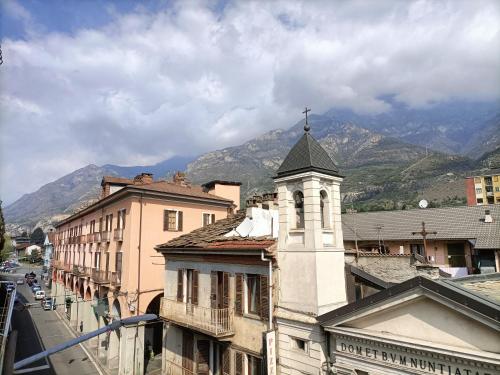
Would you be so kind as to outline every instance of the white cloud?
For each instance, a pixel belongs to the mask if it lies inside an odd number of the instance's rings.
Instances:
[[[30,33],[27,40],[3,39],[4,63],[0,70],[2,89],[0,97],[2,164],[2,182],[1,197],[9,200],[88,163],[139,164],[158,161],[175,154],[192,155],[242,142],[268,130],[288,126],[299,119],[304,105],[311,106],[317,114],[335,105],[351,108],[359,112],[383,112],[390,107],[379,97],[390,94],[414,107],[453,97],[483,100],[499,99],[500,24],[499,7],[495,1],[450,1],[397,1],[237,2],[228,4],[221,15],[194,2],[179,2],[161,12],[149,13],[143,9],[122,16],[114,11],[114,21],[100,29],[84,29],[70,35],[45,32]],[[17,3],[8,1],[11,14],[29,25],[33,17]]]

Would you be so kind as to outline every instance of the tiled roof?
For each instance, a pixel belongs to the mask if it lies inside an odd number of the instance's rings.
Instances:
[[[484,205],[482,206],[465,206],[457,207],[387,211],[347,214],[342,214],[343,235],[345,241],[354,241],[357,237],[357,241],[378,241],[379,235],[382,240],[412,240],[421,239],[421,235],[412,235],[412,232],[419,232],[422,227],[422,222],[425,222],[427,231],[437,231],[436,235],[429,234],[428,239],[456,239],[475,240],[475,249],[500,249],[500,205]],[[494,222],[484,223],[485,210],[489,210]]]
[[[283,177],[298,173],[310,171],[314,171],[331,175],[338,176],[339,172],[337,167],[328,154],[318,142],[307,131],[303,135],[290,151],[277,171],[277,177]]]
[[[120,177],[110,176],[104,176],[102,180],[102,183],[107,183],[126,184],[133,184],[133,179],[124,178]]]
[[[229,199],[223,198],[216,195],[210,193],[204,192],[202,186],[190,185],[184,185],[176,184],[171,182],[163,181],[158,181],[147,184],[135,185],[129,186],[136,189],[149,191],[153,191],[193,197],[202,198],[221,201],[222,202],[233,202]]]
[[[253,238],[236,236],[228,237],[223,236],[237,227],[244,220],[246,216],[245,212],[238,212],[237,214],[225,219],[219,220],[212,224],[195,230],[187,234],[178,237],[164,244],[159,245],[155,248],[160,251],[172,249],[191,248],[222,249],[264,249],[271,246],[276,242],[272,238],[264,237]]]
[[[494,302],[500,303],[500,273],[490,273],[492,274],[478,275],[474,275],[468,276],[461,278],[457,278],[446,280],[445,282],[454,284],[466,290],[470,293],[474,294],[480,297],[485,298]]]

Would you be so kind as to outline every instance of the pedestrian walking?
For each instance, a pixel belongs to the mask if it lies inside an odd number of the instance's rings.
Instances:
[[[81,321],[80,324],[79,329],[80,327],[80,332],[83,333],[83,321]]]

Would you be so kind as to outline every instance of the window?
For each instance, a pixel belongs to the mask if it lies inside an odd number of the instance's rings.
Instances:
[[[202,226],[204,227],[211,224],[215,222],[215,214],[205,213],[203,213],[202,220]]]
[[[475,177],[474,179],[475,183],[481,183],[481,178],[479,177]]]
[[[419,255],[424,256],[424,248],[423,244],[410,244],[410,248],[411,254],[415,254]]]
[[[260,314],[260,279],[259,275],[248,274],[247,277],[247,307],[248,313],[256,314]]]
[[[328,197],[326,191],[322,190],[320,193],[320,203],[321,223],[321,227],[324,228],[329,228],[329,218],[328,214],[329,210]]]
[[[483,198],[478,198],[477,201],[478,204],[482,204],[483,202]]]
[[[261,374],[262,360],[259,358],[249,355],[247,355],[248,371],[247,375],[259,375]]]
[[[304,227],[304,197],[302,192],[298,191],[296,191],[293,195],[294,202],[295,208],[296,224],[296,228],[299,229],[303,229]]]
[[[177,297],[177,301],[186,303],[194,305],[198,305],[198,289],[199,271],[192,269],[178,269]],[[187,286],[184,289],[184,283]]]
[[[482,192],[482,188],[476,188],[476,192],[477,194],[481,194]]]
[[[92,220],[90,223],[90,233],[94,233],[95,231],[95,220]]]
[[[293,349],[304,352],[307,352],[307,345],[306,341],[298,338],[295,338],[291,337],[291,344]]]
[[[164,231],[182,231],[183,229],[183,215],[182,211],[170,210],[165,210],[164,213]]]
[[[496,186],[495,189],[496,192],[500,192],[500,187],[498,186]]]
[[[124,229],[125,227],[125,221],[126,209],[122,209],[118,211],[117,216],[117,229]]]
[[[106,232],[110,232],[112,230],[112,226],[113,214],[110,214],[105,216],[105,230]]]
[[[448,245],[447,243],[448,257],[448,262],[450,267],[466,267],[465,251],[463,243],[449,243]]]

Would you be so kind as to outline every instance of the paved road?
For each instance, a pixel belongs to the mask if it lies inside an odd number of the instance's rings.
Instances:
[[[20,304],[16,304],[16,308],[13,314],[12,328],[18,330],[18,338],[16,350],[16,361],[22,359],[70,339],[73,337],[67,327],[58,317],[54,311],[44,311],[38,302],[34,298],[30,288],[26,284],[17,286],[18,299],[23,303],[33,303],[37,302],[36,306],[23,310],[19,309]],[[73,347],[52,355],[48,361],[42,360],[28,367],[33,367],[38,365],[49,364],[51,368],[35,372],[33,374],[46,375],[77,375],[98,374],[100,373],[80,345]],[[0,275],[1,279],[8,279],[15,280],[23,277],[27,270],[19,270],[20,274],[15,275],[5,274]],[[33,270],[39,276],[40,270]]]

